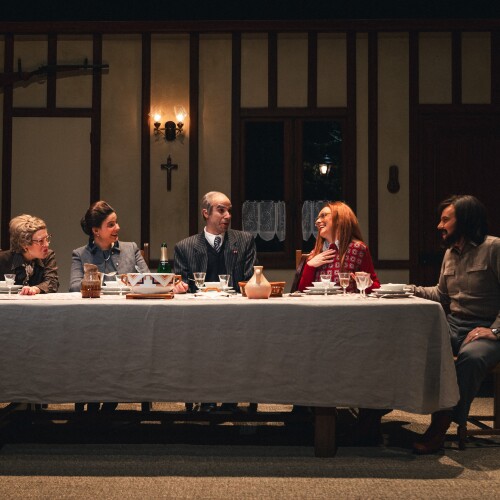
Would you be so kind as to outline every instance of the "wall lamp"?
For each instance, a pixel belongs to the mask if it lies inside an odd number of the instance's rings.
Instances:
[[[324,158],[323,158],[321,163],[318,164],[318,168],[320,175],[324,176],[328,176],[330,172],[333,162],[331,158],[328,154],[325,154]]]
[[[182,106],[174,106],[174,112],[176,116],[177,124],[173,121],[167,121],[162,129],[161,126],[161,114],[156,114],[153,116],[154,122],[154,135],[157,136],[163,135],[166,141],[174,141],[177,137],[179,135],[183,134],[183,129],[184,121],[187,115],[186,109]]]

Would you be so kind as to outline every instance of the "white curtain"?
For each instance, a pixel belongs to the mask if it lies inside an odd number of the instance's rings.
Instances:
[[[242,222],[243,230],[249,232],[255,237],[258,235],[265,241],[269,241],[273,239],[276,234],[280,242],[285,240],[286,234],[286,207],[284,201],[270,201],[272,200],[258,201],[247,200],[243,203],[242,210]]]
[[[302,211],[302,232],[303,240],[306,241],[313,235],[315,239],[317,236],[317,230],[315,224],[315,222],[319,212],[327,201],[328,200],[307,200],[303,202]]]

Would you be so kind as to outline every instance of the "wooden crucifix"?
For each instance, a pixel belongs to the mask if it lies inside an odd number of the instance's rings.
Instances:
[[[172,177],[172,170],[177,169],[178,169],[178,165],[172,163],[171,156],[169,155],[167,159],[167,163],[163,164],[161,164],[161,169],[167,170],[167,191],[171,191]]]

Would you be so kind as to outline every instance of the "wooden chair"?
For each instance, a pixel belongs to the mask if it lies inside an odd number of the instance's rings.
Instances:
[[[294,279],[292,283],[290,293],[297,291],[304,265],[309,254],[303,253],[302,250],[296,250],[296,271]]]
[[[478,428],[468,429],[467,425],[459,426],[457,432],[460,450],[464,450],[466,447],[467,436],[486,435],[500,435],[500,362],[489,371],[493,377],[493,415],[468,416],[468,421]],[[487,422],[491,421],[493,425],[488,425],[483,422]]]
[[[142,257],[143,257],[148,267],[149,267],[150,263],[150,256],[149,247],[149,243],[145,243],[144,242],[143,247],[141,250]]]

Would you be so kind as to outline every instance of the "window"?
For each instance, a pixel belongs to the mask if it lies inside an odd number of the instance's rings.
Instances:
[[[255,237],[260,263],[270,267],[283,268],[295,265],[295,249],[312,250],[316,234],[314,223],[315,217],[325,200],[341,200],[345,198],[344,123],[343,118],[273,118],[269,119],[244,119],[242,123],[241,152],[242,163],[241,188],[241,217],[243,229],[252,233]],[[318,165],[324,162],[326,156],[329,162],[330,172],[325,176],[319,172]]]

